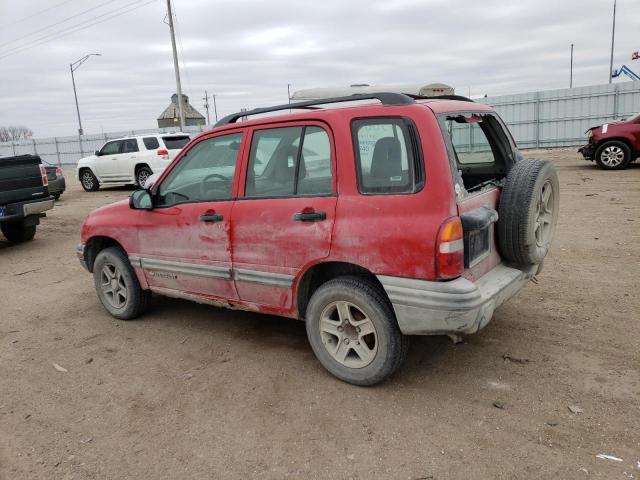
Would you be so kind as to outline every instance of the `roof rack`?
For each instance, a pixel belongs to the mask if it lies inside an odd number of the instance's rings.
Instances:
[[[403,94],[415,100],[429,99],[430,100],[453,100],[460,101],[471,102],[475,103],[475,101],[467,97],[459,95],[448,95],[428,96],[424,96],[409,94]]]
[[[377,99],[384,105],[392,106],[407,105],[415,103],[414,99],[409,95],[397,93],[383,92],[375,93],[355,94],[347,96],[330,98],[300,102],[255,109],[247,111],[234,113],[223,118],[215,124],[216,127],[236,122],[239,118],[278,111],[293,109],[304,109],[320,105],[364,100]]]

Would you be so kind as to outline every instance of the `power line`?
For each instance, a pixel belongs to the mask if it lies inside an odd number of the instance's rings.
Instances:
[[[51,24],[12,40],[0,44],[0,47],[16,42],[36,34],[60,24],[68,21],[92,11],[100,8],[105,5],[106,5],[114,2],[118,0],[109,0],[96,6]]]
[[[57,8],[74,0],[66,0],[47,8],[39,11],[35,13],[19,19],[6,23],[0,24],[0,27],[2,27],[10,25],[14,25],[22,22],[26,20],[37,16]]]
[[[119,8],[88,20],[91,23],[86,23],[82,22],[73,26],[69,29],[51,33],[28,43],[14,48],[0,55],[0,59],[2,59],[21,52],[63,37],[71,34],[102,23],[155,2],[158,0],[150,0],[139,5],[134,5],[143,0],[139,0],[127,6]],[[92,21],[112,13],[113,14],[99,21]],[[120,12],[117,11],[128,7],[132,7]]]

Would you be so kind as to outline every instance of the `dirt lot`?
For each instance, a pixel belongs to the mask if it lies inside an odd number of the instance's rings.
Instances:
[[[560,171],[561,215],[556,239],[538,284],[532,284],[499,309],[487,329],[455,346],[447,337],[415,338],[406,364],[392,380],[376,388],[357,388],[338,381],[323,370],[310,351],[302,322],[226,310],[156,296],[153,311],[137,322],[118,322],[107,315],[95,296],[91,276],[82,270],[74,254],[82,219],[93,208],[129,196],[131,189],[117,188],[90,194],[83,192],[69,171],[69,189],[40,227],[35,241],[17,247],[0,240],[0,479],[107,478],[382,478],[415,479],[483,478],[640,478],[640,303],[638,293],[640,246],[640,164],[622,172],[604,172],[579,159],[572,149],[526,153],[530,156],[553,159]],[[601,453],[623,458],[622,462],[595,458]],[[52,364],[63,366],[68,372],[57,371]]]

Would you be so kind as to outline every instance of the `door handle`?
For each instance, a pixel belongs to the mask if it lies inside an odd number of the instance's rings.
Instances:
[[[293,218],[295,221],[310,222],[322,221],[326,219],[326,213],[319,211],[304,211],[293,214]]]
[[[223,220],[223,215],[215,213],[216,212],[210,211],[212,212],[207,212],[204,214],[200,215],[199,219],[203,222],[218,222]]]

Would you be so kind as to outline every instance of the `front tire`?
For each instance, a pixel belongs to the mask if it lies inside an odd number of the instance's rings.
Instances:
[[[306,330],[310,344],[318,360],[328,371],[341,380],[355,385],[368,386],[382,382],[394,373],[406,358],[409,339],[400,332],[392,307],[377,285],[365,277],[339,277],[322,285],[314,292],[307,307]]]
[[[94,283],[98,297],[107,311],[116,318],[123,320],[130,320],[139,316],[147,310],[150,302],[151,292],[142,289],[135,273],[126,255],[120,247],[110,247],[101,251],[97,256],[93,266]]]
[[[608,170],[617,170],[626,168],[631,161],[631,152],[629,146],[623,142],[617,141],[604,142],[597,150],[595,156],[596,162],[601,169]]]
[[[0,227],[2,232],[9,242],[14,243],[22,243],[33,239],[36,232],[36,225],[25,226],[24,222],[12,222],[8,223],[3,223]]]
[[[81,171],[80,177],[80,181],[82,186],[84,190],[88,192],[97,191],[99,188],[99,183],[97,179],[93,173],[89,169],[85,169]]]

